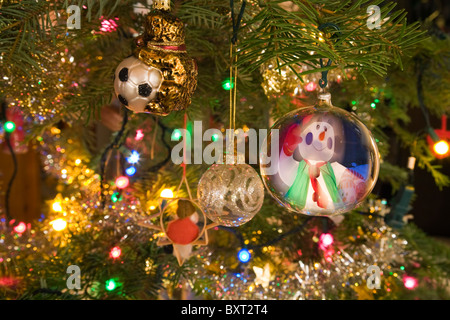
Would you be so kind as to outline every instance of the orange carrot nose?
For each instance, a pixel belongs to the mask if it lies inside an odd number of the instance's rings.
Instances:
[[[319,136],[319,140],[322,141],[324,140],[326,132],[324,130]]]

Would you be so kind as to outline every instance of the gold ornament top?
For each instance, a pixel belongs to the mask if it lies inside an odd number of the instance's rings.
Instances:
[[[189,57],[186,51],[185,40],[184,24],[180,19],[165,11],[155,10],[148,14],[145,20],[145,29],[144,34],[137,38],[137,47],[134,55],[149,66],[153,67],[161,71],[164,80],[155,100],[151,101],[144,110],[149,113],[165,116],[174,111],[184,110],[190,105],[192,96],[197,86],[197,77],[198,73],[195,61]]]
[[[161,10],[170,11],[170,0],[153,0],[153,8],[157,10]]]
[[[165,11],[153,11],[148,14],[145,20],[145,30],[143,35],[141,36],[144,43],[152,45],[163,45],[168,46],[172,45],[180,46],[185,44],[185,38],[184,23],[180,19]]]

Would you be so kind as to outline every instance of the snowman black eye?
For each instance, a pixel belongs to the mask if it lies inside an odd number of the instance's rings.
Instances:
[[[325,126],[324,131],[327,132],[328,128],[326,127]]]
[[[317,125],[316,128],[318,131],[320,129],[320,125]]]

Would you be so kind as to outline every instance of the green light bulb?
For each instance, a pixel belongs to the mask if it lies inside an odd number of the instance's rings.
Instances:
[[[173,132],[171,137],[172,141],[179,141],[179,139],[180,139],[182,135],[180,130],[179,129],[175,129]]]
[[[11,133],[15,131],[16,127],[15,123],[11,121],[6,121],[8,122],[5,122],[4,126],[4,130],[9,133]]]
[[[112,202],[115,203],[122,200],[122,196],[119,194],[121,193],[115,192],[111,197]]]
[[[233,83],[230,79],[231,78],[229,78],[225,79],[222,83],[222,85],[223,89],[228,91],[234,88],[234,84]]]
[[[109,279],[111,280],[106,281],[106,283],[105,287],[107,291],[113,291],[117,286],[117,285],[114,279]]]

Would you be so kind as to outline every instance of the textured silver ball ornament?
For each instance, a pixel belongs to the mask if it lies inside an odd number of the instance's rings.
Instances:
[[[208,218],[222,226],[235,227],[242,225],[248,222],[258,213],[262,206],[264,199],[264,186],[257,172],[250,166],[246,164],[214,164],[204,173],[199,182],[197,194],[199,203]]]

